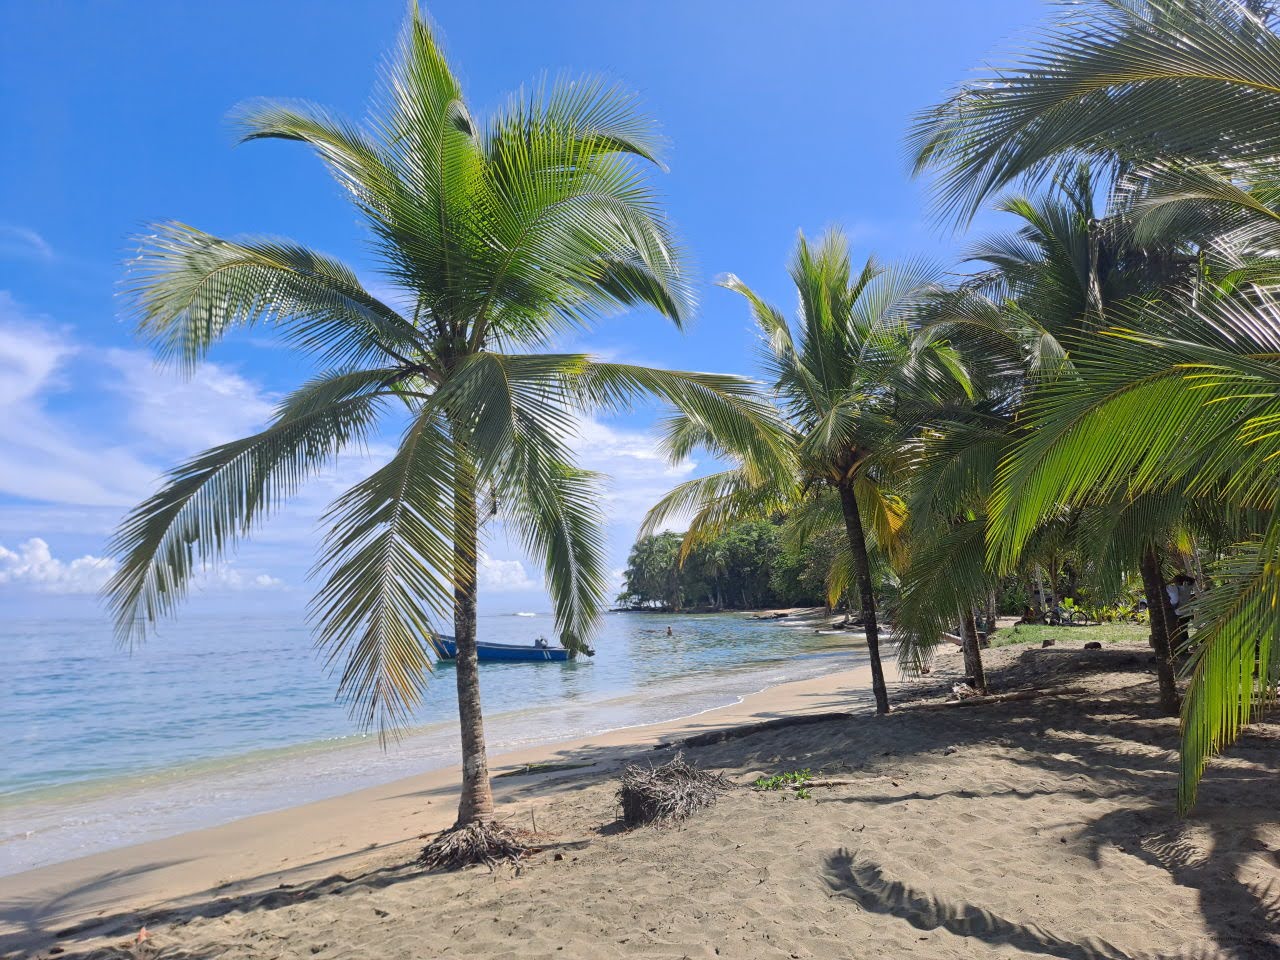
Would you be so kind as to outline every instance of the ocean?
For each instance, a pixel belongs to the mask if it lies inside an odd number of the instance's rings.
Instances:
[[[412,725],[386,746],[358,729],[341,703],[305,626],[295,617],[182,618],[130,653],[116,646],[104,621],[47,619],[10,622],[2,627],[5,667],[0,673],[0,876],[348,792],[460,762],[453,666],[438,666]],[[614,613],[606,616],[593,658],[565,664],[482,664],[481,682],[490,754],[698,714],[776,684],[857,666],[865,658],[848,637],[747,619],[745,614],[681,615]],[[538,635],[555,636],[551,615],[482,615],[479,630],[481,639],[531,643]]]

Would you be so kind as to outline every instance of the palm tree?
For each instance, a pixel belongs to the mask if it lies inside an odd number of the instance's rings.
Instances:
[[[835,492],[851,558],[869,651],[877,711],[886,714],[889,704],[880,654],[873,565],[867,533],[874,530],[883,545],[893,541],[901,524],[901,508],[888,487],[905,466],[904,441],[913,433],[923,413],[967,389],[967,379],[955,353],[941,340],[920,336],[910,323],[911,313],[932,287],[918,268],[886,268],[869,259],[856,274],[852,271],[847,238],[832,230],[814,247],[801,235],[789,269],[800,299],[794,332],[782,314],[731,274],[720,284],[746,297],[765,344],[768,378],[793,435],[795,472],[782,484],[764,466],[738,454],[736,468],[681,484],[659,502],[646,519],[647,530],[692,507],[696,512],[684,545],[687,550],[731,521],[787,510],[826,487]],[[673,449],[680,451],[701,440],[733,456],[729,438],[677,421],[673,426]]]
[[[947,338],[969,358],[970,368],[1006,418],[1006,455],[1019,434],[1027,429],[1025,416],[1014,418],[1016,410],[1034,410],[1045,385],[1076,376],[1070,350],[1117,314],[1152,298],[1191,295],[1203,269],[1202,260],[1182,242],[1182,233],[1146,230],[1145,243],[1138,240],[1125,208],[1108,216],[1099,215],[1093,176],[1081,165],[1054,182],[1054,189],[1033,197],[1008,196],[997,207],[1023,221],[1019,230],[983,240],[968,256],[984,268],[958,289],[939,297],[929,304],[927,326]],[[1064,538],[1081,535],[1081,519],[1090,520],[1090,556],[1108,555],[1105,589],[1118,592],[1125,573],[1141,572],[1151,614],[1151,643],[1156,652],[1162,706],[1176,714],[1179,702],[1174,667],[1174,643],[1179,627],[1170,607],[1161,570],[1180,523],[1192,503],[1173,504],[1149,499],[1139,502],[1092,502],[1090,516],[1082,518],[1078,506],[1046,511],[1033,538],[1015,552],[994,551],[988,576],[1034,569],[1039,560],[1048,558],[1053,569]],[[994,463],[978,485],[978,504],[972,491],[951,506],[971,512],[971,519],[985,519],[991,508],[997,468]],[[975,453],[946,441],[933,443],[932,460],[945,453],[962,467]],[[914,483],[933,497],[928,509],[912,511],[926,524],[936,509],[938,486],[927,473]],[[926,574],[916,585],[938,600],[960,585],[934,585]],[[914,605],[932,602],[918,591],[904,611],[904,621],[912,621]],[[961,541],[951,535],[945,541],[953,551]],[[954,432],[959,425],[952,420],[943,432]],[[931,468],[956,472],[944,462]]]
[[[1197,629],[1190,652],[1191,677],[1183,708],[1183,752],[1180,806],[1190,807],[1207,760],[1274,702],[1280,681],[1280,512],[1276,511],[1280,450],[1273,424],[1280,420],[1280,304],[1255,290],[1248,298],[1221,298],[1191,311],[1179,304],[1149,306],[1133,326],[1109,328],[1074,351],[1078,378],[1049,387],[1029,420],[1027,434],[1009,456],[996,490],[999,506],[992,518],[993,541],[1004,551],[1015,551],[1046,509],[1065,503],[1087,504],[1103,498],[1146,504],[1153,513],[1171,499],[1211,504],[1223,528],[1236,531],[1235,540],[1210,570],[1213,586],[1194,606]],[[1145,516],[1135,525],[1147,531],[1158,524]]]
[[[113,544],[122,566],[106,589],[121,637],[133,640],[180,602],[196,570],[219,560],[304,481],[393,419],[402,430],[399,446],[385,463],[336,500],[328,513],[312,616],[331,663],[342,660],[339,692],[362,723],[385,733],[405,721],[422,695],[438,624],[451,623],[455,641],[464,776],[456,826],[490,823],[493,811],[480,702],[476,649],[477,544],[482,520],[500,512],[544,568],[563,644],[581,651],[598,623],[605,588],[596,476],[576,466],[570,446],[579,414],[593,408],[617,408],[651,392],[767,464],[770,411],[741,379],[602,363],[584,355],[535,352],[557,337],[620,305],[647,304],[679,324],[692,308],[679,251],[641,166],[656,159],[654,131],[624,91],[588,78],[520,93],[483,125],[472,113],[425,20],[413,9],[373,117],[361,127],[313,106],[266,102],[250,105],[238,117],[244,139],[296,140],[313,148],[364,218],[382,274],[402,295],[389,301],[372,294],[349,267],[302,246],[278,240],[224,240],[179,223],[162,224],[144,240],[129,285],[140,331],[164,358],[194,367],[227,332],[263,323],[321,366],[319,374],[286,397],[265,430],[202,453],[170,473],[167,485],[126,517]]]

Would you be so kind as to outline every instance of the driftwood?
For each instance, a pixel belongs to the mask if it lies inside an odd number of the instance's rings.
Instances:
[[[673,742],[665,742],[655,745],[654,749],[680,748],[709,746],[723,742],[783,728],[806,725],[850,718],[852,714],[845,712],[832,712],[817,714],[808,714],[771,720],[753,724],[749,724],[696,735]]]
[[[853,779],[815,779],[788,785],[791,790],[847,786],[856,786],[868,783],[883,781],[890,781],[897,783],[904,775],[876,775]]]
[[[1089,692],[1088,688],[1078,687],[1066,687],[1053,689],[1020,691],[940,702],[907,704],[895,708],[894,712],[925,710],[931,710],[964,706],[979,706],[1007,702],[1023,701],[1048,696],[1067,696],[1085,694]]]

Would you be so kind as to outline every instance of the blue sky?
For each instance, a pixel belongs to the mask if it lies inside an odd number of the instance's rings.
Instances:
[[[240,100],[260,96],[306,98],[358,118],[405,11],[400,1],[86,4],[50,1],[0,5],[0,116],[7,148],[0,152],[0,612],[45,615],[95,610],[92,592],[112,568],[105,541],[125,509],[149,493],[161,471],[192,452],[262,425],[274,400],[308,371],[262,331],[236,336],[190,381],[153,365],[121,315],[116,288],[133,237],[151,220],[175,218],[217,234],[282,234],[338,256],[376,283],[357,218],[311,156],[290,144],[233,145],[226,115]],[[476,112],[485,113],[542,72],[604,73],[635,88],[671,143],[659,186],[693,255],[702,310],[686,335],[639,311],[611,318],[579,346],[635,361],[696,369],[750,373],[754,343],[741,301],[712,285],[715,275],[733,271],[789,311],[793,300],[783,269],[797,231],[844,225],[859,252],[951,262],[968,241],[931,224],[924,185],[910,180],[902,141],[910,118],[1051,11],[1039,0],[766,3],[762,2],[450,2],[426,3]],[[191,610],[302,609],[319,511],[370,464],[351,457],[319,480],[224,567],[209,572],[197,589]],[[584,423],[582,459],[616,477],[607,503],[612,567],[620,568],[644,509],[672,483],[713,467],[705,459],[673,467],[656,458],[649,429],[654,413],[644,409],[624,418]],[[481,610],[546,609],[536,569],[496,531],[487,549]]]

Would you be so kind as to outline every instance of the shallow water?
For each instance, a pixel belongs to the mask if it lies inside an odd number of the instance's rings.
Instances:
[[[0,755],[0,875],[342,793],[459,762],[453,667],[444,665],[430,678],[425,702],[405,735],[382,750],[375,736],[361,735],[343,705],[334,702],[334,684],[318,660],[308,632],[295,618],[202,618],[173,628],[131,654],[119,651],[102,623],[81,620],[16,622],[5,626],[6,670],[0,678]],[[481,680],[490,749],[499,752],[685,716],[730,703],[767,686],[854,666],[862,654],[846,649],[850,638],[748,620],[741,614],[694,616],[611,613],[596,643],[596,658],[565,664],[483,664]],[[554,631],[550,616],[482,616],[481,639],[521,643]]]

